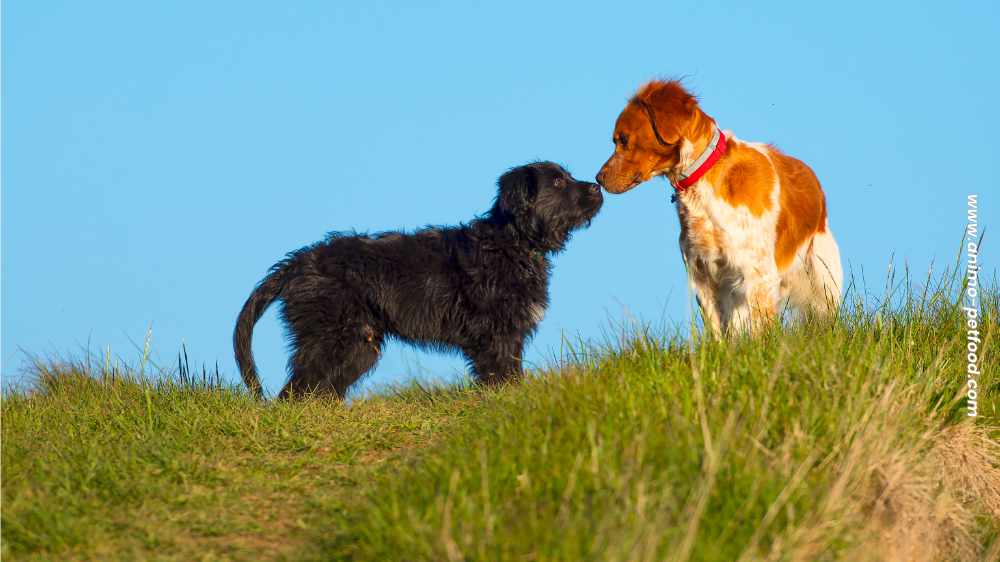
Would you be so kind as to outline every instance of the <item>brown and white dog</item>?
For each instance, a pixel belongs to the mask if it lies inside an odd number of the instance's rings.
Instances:
[[[777,318],[787,305],[801,312],[829,313],[837,309],[841,298],[842,272],[838,247],[829,228],[824,195],[815,174],[807,165],[766,144],[744,142],[719,129],[714,120],[701,110],[695,98],[676,81],[654,81],[642,86],[618,117],[612,138],[616,149],[597,175],[597,180],[609,193],[622,193],[656,176],[665,176],[674,186],[681,229],[680,244],[690,283],[702,311],[704,323],[716,333],[752,333]]]

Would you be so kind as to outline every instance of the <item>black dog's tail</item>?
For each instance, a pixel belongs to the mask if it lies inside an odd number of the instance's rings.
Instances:
[[[238,317],[233,338],[235,356],[243,381],[253,396],[259,399],[263,397],[263,391],[257,373],[252,351],[252,334],[254,326],[270,305],[279,297],[289,273],[289,264],[286,260],[275,265],[267,276],[258,284],[245,303]]]

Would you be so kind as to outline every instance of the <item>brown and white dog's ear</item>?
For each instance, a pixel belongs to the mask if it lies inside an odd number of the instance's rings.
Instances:
[[[674,145],[679,143],[689,124],[696,118],[698,105],[695,97],[684,89],[677,81],[652,81],[640,88],[633,100],[646,114],[658,142],[663,145]]]

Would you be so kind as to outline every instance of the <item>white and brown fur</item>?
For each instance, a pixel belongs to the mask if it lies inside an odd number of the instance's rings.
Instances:
[[[727,151],[694,185],[677,192],[677,209],[681,226],[680,245],[691,287],[699,303],[706,326],[717,334],[755,332],[774,321],[787,307],[802,313],[830,314],[839,307],[843,277],[838,247],[830,230],[824,194],[811,168],[769,145],[741,141],[726,130]],[[696,99],[676,81],[654,81],[643,86],[618,117],[614,134],[615,151],[597,175],[598,182],[610,193],[622,193],[656,176],[665,176],[678,186],[679,172],[690,166],[709,145],[716,122],[701,110]]]

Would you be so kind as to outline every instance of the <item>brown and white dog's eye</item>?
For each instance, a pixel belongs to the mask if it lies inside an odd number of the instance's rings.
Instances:
[[[619,144],[622,149],[627,149],[628,137],[624,134],[623,133],[618,136],[617,140],[617,144]]]

